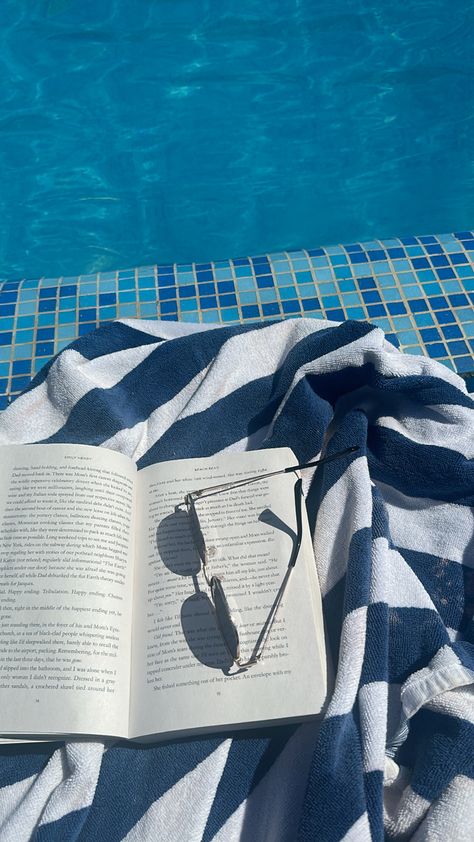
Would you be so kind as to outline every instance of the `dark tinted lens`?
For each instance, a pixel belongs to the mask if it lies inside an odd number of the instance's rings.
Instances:
[[[233,660],[236,661],[240,658],[240,645],[238,631],[232,619],[230,609],[220,579],[214,576],[211,580],[210,584],[211,592],[215,608],[217,621],[222,635],[229,652]]]

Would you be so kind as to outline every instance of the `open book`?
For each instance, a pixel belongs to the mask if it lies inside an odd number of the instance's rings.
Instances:
[[[138,471],[130,458],[107,449],[78,445],[28,445],[0,447],[0,712],[0,734],[7,739],[38,739],[93,735],[145,740],[303,719],[317,715],[324,705],[327,691],[326,661],[320,593],[304,504],[302,543],[261,661],[245,671],[233,665],[219,629],[183,501],[186,494],[200,488],[297,464],[290,449],[266,450],[155,464]],[[296,527],[293,472],[263,480],[211,498],[201,512],[203,533],[210,548],[208,565],[225,583],[226,595],[235,615],[244,657],[251,654],[287,571]]]

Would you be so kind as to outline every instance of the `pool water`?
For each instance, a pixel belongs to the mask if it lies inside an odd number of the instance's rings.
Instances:
[[[389,236],[466,229],[474,209],[473,76],[474,9],[471,0],[416,0],[404,4],[363,0],[126,0],[4,0],[0,6],[0,275],[5,278],[71,275],[157,262],[189,262]]]

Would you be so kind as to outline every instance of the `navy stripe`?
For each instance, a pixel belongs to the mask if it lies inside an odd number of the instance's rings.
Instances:
[[[202,842],[210,842],[232,814],[251,793],[276,761],[296,731],[296,726],[287,726],[259,732],[258,736],[240,735],[234,738],[230,748],[225,768],[218,785],[202,838]],[[244,826],[240,836],[245,839],[245,819]],[[252,834],[249,828],[249,839]]]
[[[254,381],[233,392],[203,411],[176,421],[137,463],[139,468],[169,459],[210,456],[248,435],[250,436],[270,422],[279,402],[279,398],[273,398],[269,394],[265,409],[259,409],[259,403],[267,390],[271,389],[273,377]],[[264,440],[265,447],[277,447],[272,436]],[[283,444],[290,446],[295,444],[295,439],[290,437]],[[313,428],[318,421],[313,418]]]
[[[466,720],[423,709],[411,720],[410,734],[401,756],[404,762],[409,761],[413,770],[410,783],[413,790],[431,803],[440,797],[454,778],[459,774],[474,779],[474,725]]]
[[[397,549],[409,565],[425,588],[446,626],[455,629],[465,632],[472,622],[474,607],[474,568],[427,553],[403,548]]]
[[[374,770],[364,774],[365,789],[367,800],[367,810],[372,840],[384,840],[383,817],[383,784],[384,772],[381,770]]]
[[[373,479],[392,486],[407,496],[452,502],[474,507],[474,461],[466,459],[462,454],[447,448],[413,442],[394,430],[377,426],[369,428],[367,446],[370,472]]]
[[[110,842],[118,842],[131,830],[153,803],[197,766],[217,748],[223,738],[179,741],[152,746],[142,746],[138,748],[132,744],[120,744],[109,749],[104,756],[94,799],[81,834],[81,842],[96,842],[101,839]]]
[[[371,603],[367,608],[365,649],[360,680],[360,686],[375,682],[387,682],[389,678],[389,650],[392,645],[389,622],[390,610],[385,602]]]
[[[137,327],[131,327],[120,322],[110,322],[103,325],[98,329],[89,333],[73,342],[68,348],[78,351],[85,359],[92,360],[102,356],[124,350],[158,342],[165,341],[162,337],[151,335],[141,330]]]
[[[340,645],[340,641],[344,616],[343,605],[344,607],[344,597],[346,582],[345,574],[328,593],[323,598],[323,611],[327,635],[327,645],[330,652],[335,671],[338,664]]]
[[[288,355],[281,368],[273,374],[250,382],[220,400],[215,401],[208,409],[179,420],[157,441],[137,463],[139,468],[166,460],[210,456],[270,423],[277,407],[289,388],[298,369],[315,359],[321,353],[327,353],[338,348],[348,338],[339,327],[315,333],[301,340]],[[298,384],[295,399],[289,398],[282,418],[276,421],[274,431],[265,441],[265,447],[291,446],[296,452],[297,457],[303,459],[314,454],[321,447],[324,424],[328,422],[330,409],[319,395],[315,396],[307,384],[313,380],[309,375],[305,381]],[[302,413],[302,402],[297,403],[299,396],[304,397],[308,412]],[[354,445],[354,435],[349,435],[350,443]],[[347,377],[347,384],[351,378],[350,372]],[[212,429],[212,437],[207,434]],[[301,426],[306,422],[307,428]]]
[[[65,839],[68,842],[76,842],[79,838],[84,824],[87,818],[90,807],[73,811],[67,814],[60,819],[54,822],[48,823],[39,827],[32,837],[33,842],[64,842]]]
[[[332,717],[322,723],[304,803],[298,837],[299,842],[323,842],[338,842],[365,811],[367,806],[364,785],[363,766],[358,724],[352,712],[344,716]]]
[[[122,429],[131,427],[148,417],[152,412],[175,396],[197,374],[209,364],[235,329],[228,329],[207,331],[199,334],[199,344],[195,344],[193,335],[178,338],[170,342],[164,342],[143,361],[123,377],[121,381],[109,389],[94,388],[80,399],[73,408],[64,426],[56,433],[47,439],[47,443],[76,442],[86,441],[90,444],[98,445]],[[248,325],[244,330],[252,329]],[[178,358],[180,365],[175,364]]]
[[[0,788],[12,785],[33,775],[39,773],[44,769],[54,752],[61,745],[57,743],[49,743],[51,744],[31,745],[20,746],[22,745],[0,746]]]
[[[262,446],[271,448],[291,446],[300,464],[308,461],[320,451],[323,445],[324,435],[332,416],[332,409],[328,403],[318,395],[314,393],[306,377],[298,382],[291,392],[286,402],[284,411],[279,414],[272,428],[271,435],[264,441]],[[284,392],[280,386],[276,395],[259,414],[258,418],[249,427],[250,433],[271,422],[281,402]]]
[[[439,649],[450,642],[445,628],[437,612],[430,609],[414,608],[393,608],[389,609],[388,621],[389,635],[389,649],[388,680],[393,683],[403,683],[413,673],[427,666]],[[364,675],[364,682],[372,680],[369,675]]]
[[[365,651],[360,685],[378,681],[388,681],[392,683],[402,683],[414,672],[427,666],[439,649],[450,642],[445,627],[437,613],[431,609],[389,607],[384,603],[373,603],[367,607],[367,623]]]

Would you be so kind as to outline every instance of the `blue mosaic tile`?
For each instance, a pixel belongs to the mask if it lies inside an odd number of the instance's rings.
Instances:
[[[323,305],[326,309],[329,308],[339,307],[341,303],[339,296],[335,295],[331,296],[322,296],[322,301]]]
[[[366,304],[378,302],[382,301],[380,293],[376,290],[370,290],[366,291],[362,291],[362,298]]]
[[[367,304],[367,310],[368,316],[370,320],[374,320],[378,317],[385,315],[387,312],[386,308],[384,304],[380,303],[381,304]],[[390,322],[388,326],[390,330]]]
[[[117,295],[111,292],[112,293],[103,293],[99,294],[99,305],[103,306],[104,305],[111,305],[116,303]]]
[[[30,374],[31,370],[31,360],[26,359],[24,360],[14,360],[12,363],[12,376]]]
[[[226,309],[228,308],[221,310],[222,318],[224,323],[232,323],[240,321],[240,316],[238,308],[234,308]],[[271,305],[266,305],[269,306]]]
[[[273,288],[265,289],[259,290],[259,295],[261,303],[262,302],[268,303],[272,302],[277,301],[278,296],[276,290]],[[221,307],[223,303],[222,299],[222,295],[220,298]],[[233,297],[237,303],[235,295]]]
[[[397,301],[395,302],[391,302],[387,303],[387,309],[391,315],[399,315],[407,313],[406,305],[401,301]]]
[[[381,294],[383,298],[386,302],[391,302],[400,301],[402,298],[402,293],[398,288],[392,287],[394,288],[388,288],[381,290]]]
[[[374,278],[370,277],[362,277],[358,279],[358,285],[361,290],[376,289],[376,283]]]
[[[219,294],[219,301],[221,308],[224,308],[237,305],[237,300],[235,294],[224,294],[226,295]]]
[[[197,298],[187,298],[180,301],[180,308],[181,312],[192,311],[197,311],[198,307]]]
[[[0,304],[0,317],[9,316],[13,316],[15,313],[15,308],[16,310],[15,304],[10,304],[4,305]]]
[[[426,300],[422,299],[417,299],[413,300],[408,300],[408,305],[411,311],[414,313],[420,312],[428,310],[428,305]]]
[[[445,344],[441,342],[436,342],[438,343],[427,344],[426,349],[429,356],[436,359],[441,358],[447,356],[447,349]]]
[[[364,320],[366,317],[366,313],[362,307],[346,307],[345,309],[349,319],[360,320]]]
[[[435,324],[433,316],[429,312],[417,313],[412,316],[417,327],[425,327],[430,326]]]
[[[283,313],[289,314],[293,314],[300,313],[300,305],[298,301],[282,301],[282,309]]]
[[[243,305],[241,309],[242,311],[242,317],[245,319],[252,319],[260,317],[260,311],[258,305]]]
[[[424,257],[418,257],[416,258],[412,258],[411,263],[412,261],[412,264],[415,269],[428,268],[430,267],[430,263],[428,259]]]
[[[257,287],[260,289],[274,286],[274,280],[272,275],[263,274],[261,275],[256,275]]]
[[[340,280],[337,285],[341,292],[348,292],[353,291],[357,289],[356,282],[350,278],[345,280]]]
[[[224,323],[305,315],[336,320],[368,318],[384,330],[391,343],[414,354],[428,354],[466,376],[473,374],[474,306],[474,237],[471,232],[410,237],[246,257],[212,263],[152,266],[63,279],[45,278],[0,283],[0,396],[3,403],[19,392],[31,372],[36,372],[55,350],[59,350],[74,338],[93,330],[96,325],[121,316]]]
[[[446,324],[452,322],[456,322],[456,317],[455,313],[451,310],[441,310],[443,311],[438,311],[434,314],[437,320],[441,324]]]
[[[308,311],[320,310],[321,306],[318,297],[314,297],[312,298],[304,299],[302,302],[303,309],[305,312]]]
[[[246,292],[240,292],[239,297],[241,304],[253,304],[257,302],[257,295],[256,291],[250,291]],[[217,301],[216,304],[217,307]]]

